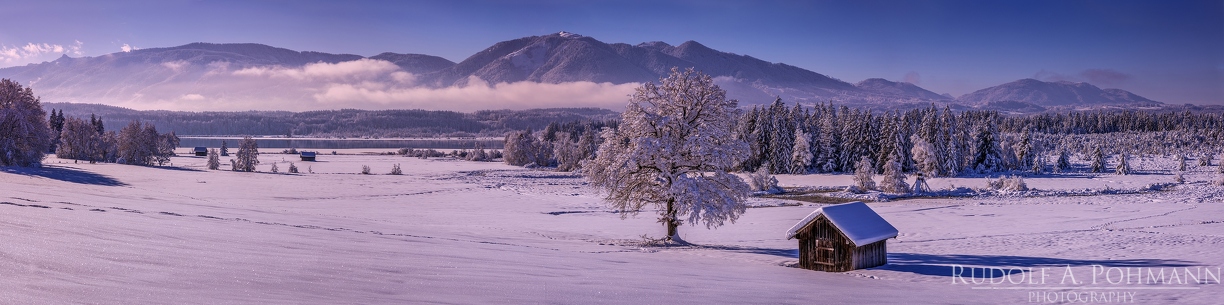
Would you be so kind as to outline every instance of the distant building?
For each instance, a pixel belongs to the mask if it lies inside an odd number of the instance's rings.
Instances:
[[[207,156],[208,152],[208,151],[206,147],[195,147],[193,151],[195,156]]]
[[[301,161],[315,161],[316,159],[316,152],[308,151],[301,151],[300,154]]]
[[[887,264],[886,240],[898,236],[899,231],[863,202],[852,202],[843,204],[827,205],[817,209],[790,229],[787,233],[787,239],[799,239],[799,267],[806,269],[819,271],[840,272],[875,267]]]

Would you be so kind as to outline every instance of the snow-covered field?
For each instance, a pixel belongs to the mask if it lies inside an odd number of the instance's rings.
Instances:
[[[488,163],[362,154],[321,155],[318,162],[295,162],[303,174],[284,174],[293,155],[261,154],[260,174],[204,170],[205,157],[173,157],[174,168],[79,163],[50,158],[42,169],[0,168],[0,304],[261,303],[369,304],[374,303],[816,303],[1041,303],[1053,293],[1075,292],[1087,302],[1088,293],[1132,293],[1134,303],[1173,303],[1219,304],[1224,297],[1221,284],[1112,284],[1104,273],[1091,283],[1095,265],[1172,273],[1205,268],[1214,272],[1224,265],[1224,187],[1210,185],[1215,168],[1194,168],[1184,183],[1169,190],[1122,195],[1070,196],[999,196],[901,200],[868,204],[901,231],[888,245],[890,265],[840,274],[796,269],[797,241],[785,239],[784,232],[816,207],[811,204],[778,206],[784,200],[753,198],[753,207],[735,223],[715,229],[683,225],[680,235],[694,246],[662,247],[644,244],[642,236],[662,237],[664,229],[653,210],[625,219],[610,211],[579,176]],[[1108,174],[1049,176],[1026,179],[1029,187],[1041,190],[1133,189],[1174,180],[1165,161],[1155,160],[1148,170],[1136,161],[1139,174],[1124,176]],[[1033,276],[1050,267],[1045,284],[966,284],[953,277],[953,265],[1033,268],[1016,276]],[[778,176],[783,186],[849,186],[850,175]],[[984,187],[984,178],[930,179],[932,188]],[[1080,284],[1060,283],[1069,264]],[[404,176],[385,175],[396,162],[403,166]],[[362,165],[369,165],[376,175],[359,175]],[[266,173],[274,161],[283,173]]]

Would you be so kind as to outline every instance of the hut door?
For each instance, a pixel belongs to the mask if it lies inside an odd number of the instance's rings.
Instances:
[[[816,239],[817,243],[816,248],[816,258],[815,263],[818,265],[823,265],[825,270],[827,270],[835,266],[835,256],[836,258],[835,248],[833,244],[833,240],[827,239]]]

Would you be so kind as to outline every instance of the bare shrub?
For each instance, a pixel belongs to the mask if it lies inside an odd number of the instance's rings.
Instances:
[[[371,170],[369,166],[363,165],[362,168],[361,174],[367,175],[371,174]]]
[[[299,173],[299,171],[298,169],[293,162],[290,162],[289,164],[288,173]]]
[[[399,163],[393,165],[391,170],[389,173],[389,175],[402,175],[402,171]]]

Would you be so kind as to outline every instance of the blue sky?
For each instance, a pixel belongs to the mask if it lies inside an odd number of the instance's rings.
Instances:
[[[382,52],[417,53],[441,56],[457,62],[497,42],[564,30],[590,36],[608,43],[660,41],[676,44],[693,39],[715,49],[793,65],[854,83],[872,77],[911,82],[938,93],[962,94],[1022,78],[1086,81],[1105,88],[1122,88],[1165,103],[1224,104],[1224,1],[667,1],[167,1],[28,1],[5,4],[0,17],[0,67],[52,60],[60,56],[95,56],[119,51],[125,46],[139,48],[175,46],[193,42],[254,42],[292,49],[371,56]]]

